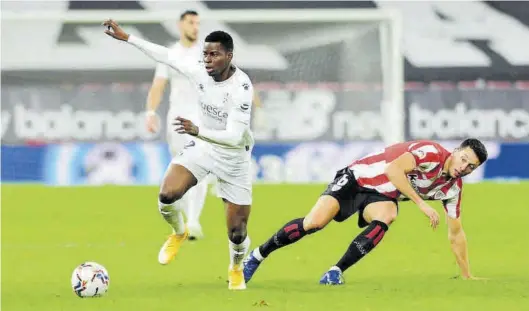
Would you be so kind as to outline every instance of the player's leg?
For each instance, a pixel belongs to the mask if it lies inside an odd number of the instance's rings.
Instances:
[[[246,285],[244,279],[242,262],[249,249],[250,243],[250,239],[247,233],[247,228],[252,202],[252,189],[251,180],[245,176],[228,176],[220,172],[223,178],[217,178],[218,191],[217,195],[223,200],[226,212],[226,219],[230,260],[228,275],[229,283],[229,289],[238,290],[245,289]]]
[[[186,168],[179,164],[170,164],[163,179],[159,194],[158,206],[160,213],[173,229],[173,233],[168,238],[162,247],[159,253],[158,259],[161,264],[167,264],[174,259],[177,254],[180,247],[183,242],[187,237],[188,233],[185,227],[184,220],[184,213],[181,199],[189,189],[197,183],[195,176]]]
[[[263,260],[268,257],[271,253],[281,248],[294,243],[300,240],[305,236],[313,233],[323,228],[332,220],[342,221],[353,215],[356,211],[353,206],[352,201],[355,195],[357,185],[353,175],[347,167],[337,172],[334,181],[330,183],[311,210],[305,217],[292,220],[286,224],[263,244],[251,252],[244,262],[244,271],[246,283],[250,280]]]
[[[203,237],[202,228],[200,224],[200,218],[202,210],[204,206],[208,188],[208,180],[209,179],[205,178],[194,187],[188,191],[185,196],[186,197],[187,211],[187,224],[189,231],[189,239],[192,240],[198,239]]]
[[[320,284],[335,285],[339,285],[344,283],[342,274],[350,267],[360,260],[375,248],[380,242],[384,236],[392,222],[397,218],[397,205],[395,202],[381,198],[379,199],[375,196],[379,201],[369,203],[363,210],[361,215],[359,215],[359,222],[362,226],[367,224],[367,228],[356,237],[349,246],[346,252],[342,257],[320,280]],[[369,197],[365,199],[369,202]]]
[[[180,134],[172,130],[173,129],[172,122],[177,115],[176,113],[171,110],[168,112],[166,125],[167,131],[167,141],[170,153],[173,159],[181,155],[184,151],[185,147],[191,140],[185,135]],[[186,193],[179,201],[179,205],[186,216],[189,215],[188,205],[189,199],[189,193],[193,191],[194,187],[192,187]]]
[[[263,259],[268,257],[273,252],[280,248],[290,245],[300,240],[305,236],[315,232],[323,228],[335,217],[339,210],[339,203],[334,197],[327,195],[323,195],[318,200],[309,213],[305,217],[294,219],[287,223],[267,241],[256,250],[256,255]]]
[[[200,214],[203,207],[207,190],[207,180],[199,182],[187,192],[180,200],[180,205],[187,218],[186,226],[189,231],[188,239],[193,240],[203,237],[202,230],[199,220]],[[167,125],[168,132],[167,133],[169,149],[172,156],[174,158],[180,155],[189,144],[197,144],[200,143],[186,135],[183,135],[173,131],[172,121],[177,114],[173,112],[169,112],[168,116],[173,116],[168,118]]]
[[[171,224],[174,232],[168,238],[160,250],[158,259],[161,264],[166,264],[173,260],[177,254],[183,242],[188,237],[188,231],[184,224],[183,209],[181,200],[191,187],[202,181],[207,175],[210,168],[207,165],[207,161],[201,149],[192,144],[187,144],[180,154],[174,158],[168,168],[160,189],[159,200],[159,208],[160,212],[166,221]]]
[[[247,288],[244,279],[242,262],[250,247],[250,239],[247,233],[247,226],[251,208],[251,205],[241,205],[233,203],[224,199],[227,221],[227,227],[230,259],[229,272],[229,289],[239,290]]]
[[[249,282],[261,263],[273,252],[279,249],[297,242],[307,235],[311,234],[323,228],[338,214],[340,207],[337,199],[329,195],[322,195],[311,210],[305,217],[293,219],[285,224],[264,243],[252,251],[244,261],[244,273],[245,281]]]

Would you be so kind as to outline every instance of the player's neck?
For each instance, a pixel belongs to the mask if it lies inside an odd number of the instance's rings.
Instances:
[[[236,70],[235,66],[234,66],[230,64],[227,68],[218,75],[213,76],[214,81],[217,82],[222,82],[227,80],[234,74]]]

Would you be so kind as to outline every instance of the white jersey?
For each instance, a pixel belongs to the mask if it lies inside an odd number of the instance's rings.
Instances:
[[[155,73],[155,77],[165,78],[170,81],[170,105],[168,117],[171,120],[177,116],[181,116],[189,119],[194,122],[198,122],[199,108],[197,90],[191,79],[167,65],[162,63],[158,63]],[[169,48],[173,54],[183,61],[193,63],[197,63],[201,60],[202,48],[198,43],[188,48],[183,46],[179,41]]]
[[[197,138],[210,143],[208,148],[215,153],[218,161],[227,162],[234,157],[244,154],[244,158],[248,156],[248,151],[254,146],[254,139],[250,128],[250,124],[253,95],[253,86],[247,74],[238,68],[228,80],[221,82],[216,82],[208,75],[202,62],[191,62],[184,59],[178,53],[159,45],[154,44],[131,35],[128,42],[136,47],[158,62],[164,63],[183,74],[192,80],[198,92],[198,97],[201,109],[199,132]]]
[[[215,82],[207,73],[198,84],[199,90],[199,101],[201,109],[201,124],[206,129],[201,133],[199,132],[199,138],[211,142],[216,149],[243,149],[247,151],[254,143],[253,135],[250,128],[251,110],[253,95],[253,88],[249,77],[240,68],[236,68],[235,72],[228,80],[221,82]],[[242,124],[246,128],[242,131],[239,142],[223,142],[222,139],[215,139],[214,134],[210,139],[205,130],[223,132],[232,130],[228,128],[235,123]],[[207,72],[202,67],[203,73]]]

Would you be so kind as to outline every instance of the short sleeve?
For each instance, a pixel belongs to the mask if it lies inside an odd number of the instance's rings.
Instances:
[[[453,219],[458,219],[460,216],[460,210],[462,194],[462,183],[461,179],[449,189],[448,194],[449,198],[442,201],[445,210],[448,216]]]
[[[413,156],[416,162],[416,166],[417,170],[425,173],[431,171],[441,164],[441,153],[435,145],[426,143],[417,143],[410,146],[408,150]]]

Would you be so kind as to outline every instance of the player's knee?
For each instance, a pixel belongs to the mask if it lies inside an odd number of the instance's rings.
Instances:
[[[303,229],[309,234],[317,231],[322,229],[326,226],[328,222],[324,220],[308,216],[310,217],[305,217],[303,221]]]
[[[397,217],[397,212],[396,208],[392,209],[389,209],[380,215],[377,220],[378,220],[385,223],[385,224],[389,225],[395,221]]]
[[[241,244],[244,240],[245,239],[247,234],[246,230],[246,226],[243,224],[239,225],[230,227],[228,233],[228,237],[231,242],[235,244]]]
[[[184,194],[184,192],[182,191],[164,191],[162,190],[159,194],[159,201],[164,204],[171,204],[182,198],[182,197]]]

